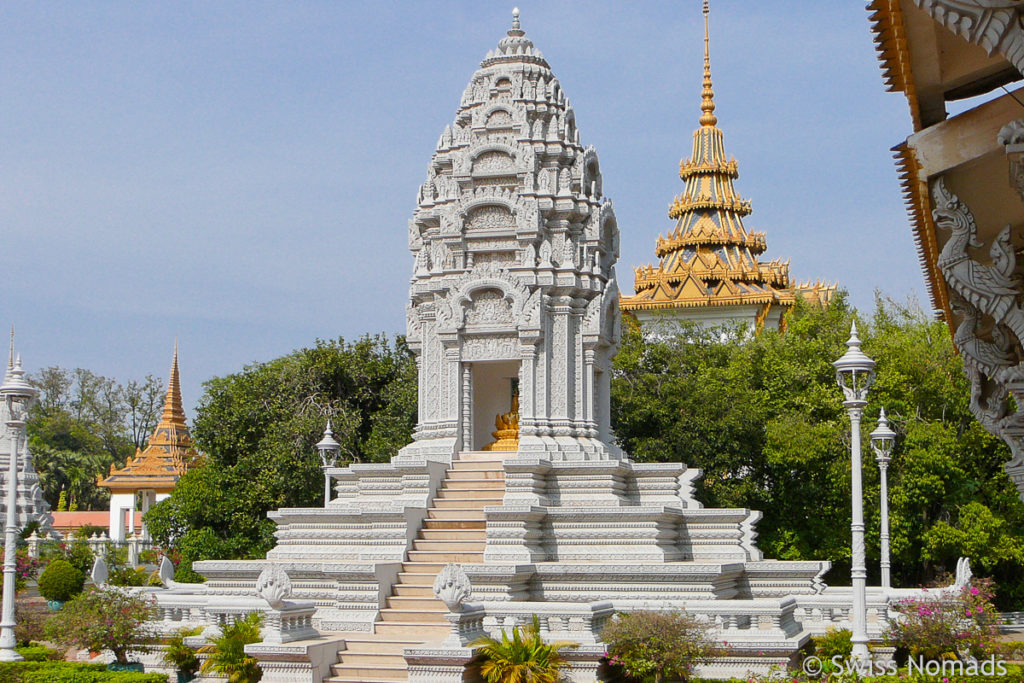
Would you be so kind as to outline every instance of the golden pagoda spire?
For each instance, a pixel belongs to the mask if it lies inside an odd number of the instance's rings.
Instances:
[[[186,422],[180,388],[178,361],[178,343],[176,338],[174,347],[174,351],[167,392],[161,418],[161,423],[185,426]]]
[[[714,114],[715,108],[710,66],[709,47],[709,0],[704,0],[703,4],[704,28],[704,68],[702,98],[701,108],[702,112],[699,122],[701,126],[714,127],[717,123],[717,118]]]

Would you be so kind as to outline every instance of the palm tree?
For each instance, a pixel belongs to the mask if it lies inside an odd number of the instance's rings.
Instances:
[[[263,676],[257,660],[244,652],[244,645],[261,641],[261,626],[264,616],[259,612],[251,612],[231,623],[221,627],[221,636],[212,639],[212,643],[199,649],[199,653],[208,655],[200,670],[205,674],[212,672],[227,677],[228,683],[257,683]]]
[[[486,635],[473,642],[471,646],[479,646],[480,672],[487,683],[558,683],[561,670],[569,666],[560,652],[565,648],[576,647],[577,643],[563,641],[545,643],[540,634],[539,618],[534,614],[531,625],[514,628],[510,636],[504,629],[499,640]]]

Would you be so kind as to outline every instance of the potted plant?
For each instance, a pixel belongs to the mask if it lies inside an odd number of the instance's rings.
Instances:
[[[197,627],[193,629],[183,629],[167,640],[162,659],[167,664],[174,667],[177,672],[177,683],[187,683],[193,680],[200,667],[200,663],[197,654],[197,650],[185,644],[185,638],[197,635],[202,632],[202,627]]]
[[[147,623],[156,617],[155,601],[151,596],[129,592],[113,587],[99,588],[93,587],[66,603],[59,620],[51,620],[47,625],[47,634],[50,639],[61,644],[96,651],[111,650],[116,660],[107,666],[111,670],[143,671],[143,664],[128,660],[128,652],[146,651],[153,641],[154,636]]]
[[[41,595],[47,599],[47,604],[50,609],[55,611],[60,610],[64,603],[81,592],[85,581],[84,574],[70,563],[64,560],[53,560],[43,571],[38,579],[38,588]]]

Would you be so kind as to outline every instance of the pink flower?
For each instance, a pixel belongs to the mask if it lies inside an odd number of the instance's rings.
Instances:
[[[980,592],[978,588],[976,587],[971,587],[970,591],[971,595],[977,596]]]

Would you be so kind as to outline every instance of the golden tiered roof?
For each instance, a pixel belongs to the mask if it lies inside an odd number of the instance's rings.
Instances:
[[[193,447],[183,408],[179,380],[177,343],[174,352],[167,392],[160,420],[149,439],[146,450],[137,450],[135,456],[129,459],[124,468],[115,470],[112,464],[107,478],[98,481],[98,485],[118,492],[125,492],[152,489],[160,493],[171,492],[179,477],[197,461],[198,455]]]
[[[624,311],[760,304],[763,308],[757,317],[759,327],[772,305],[791,307],[798,296],[827,304],[836,287],[819,282],[794,285],[790,282],[789,261],[775,260],[763,263],[757,259],[766,249],[765,232],[746,232],[742,219],[751,213],[751,203],[736,192],[733,182],[738,176],[738,163],[725,155],[722,131],[717,128],[709,55],[708,5],[705,0],[703,11],[705,24],[703,81],[700,126],[694,133],[692,156],[680,163],[680,178],[685,184],[684,192],[675,198],[669,209],[669,217],[676,220],[676,226],[667,237],[658,236],[656,254],[660,260],[658,266],[646,265],[635,269],[635,296],[622,298],[621,307]]]

